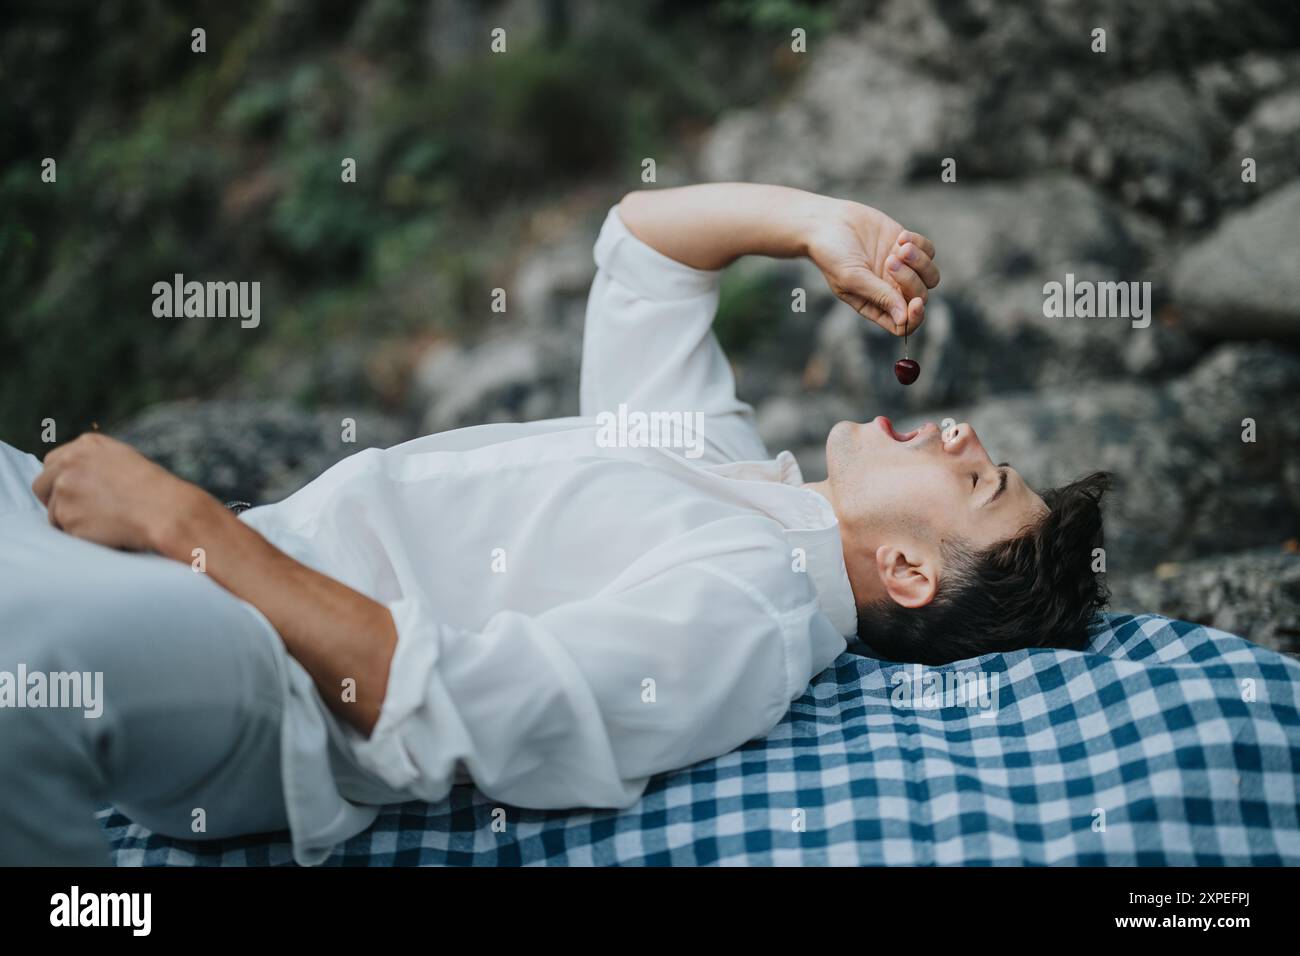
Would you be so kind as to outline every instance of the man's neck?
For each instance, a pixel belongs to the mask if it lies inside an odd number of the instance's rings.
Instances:
[[[805,482],[802,487],[815,492],[828,500],[834,508],[835,503],[828,480],[816,482]]]

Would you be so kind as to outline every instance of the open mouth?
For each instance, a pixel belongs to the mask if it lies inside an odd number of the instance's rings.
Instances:
[[[874,420],[884,432],[894,440],[901,443],[905,443],[916,437],[920,430],[920,428],[904,433],[897,432],[889,419],[883,416],[879,416]]]

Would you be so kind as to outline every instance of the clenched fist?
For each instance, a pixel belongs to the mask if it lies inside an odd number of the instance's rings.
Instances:
[[[46,507],[51,524],[74,536],[115,548],[131,550],[156,550],[163,529],[208,496],[195,486],[176,477],[126,444],[98,433],[87,433],[45,455],[44,469],[32,483],[32,490]]]

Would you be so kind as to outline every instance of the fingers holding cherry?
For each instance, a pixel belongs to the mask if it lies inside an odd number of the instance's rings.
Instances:
[[[916,382],[920,373],[919,363],[907,355],[908,336],[920,326],[924,320],[928,290],[938,285],[940,278],[938,268],[934,265],[935,248],[933,243],[921,234],[905,230],[900,232],[893,252],[886,258],[886,272],[908,299],[906,318],[897,334],[904,336],[904,357],[896,362],[894,368],[895,375],[900,384],[906,386]]]

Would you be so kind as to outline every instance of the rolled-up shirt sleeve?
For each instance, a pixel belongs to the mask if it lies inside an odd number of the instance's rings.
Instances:
[[[529,808],[627,807],[639,799],[651,775],[725,753],[766,733],[785,715],[792,692],[789,628],[807,622],[804,610],[782,615],[744,581],[705,561],[651,575],[631,586],[557,607],[535,616],[508,611],[495,614],[480,631],[443,626],[418,599],[401,599],[389,605],[399,636],[380,718],[370,737],[353,741],[357,761],[396,789],[430,802],[445,797],[461,764],[480,790],[493,799]]]
[[[588,299],[585,322],[580,390],[580,411],[585,417],[616,410],[620,403],[640,412],[700,412],[705,418],[706,461],[758,460],[770,457],[755,428],[753,408],[736,397],[734,374],[712,328],[719,302],[720,272],[696,269],[667,257],[633,235],[622,221],[617,206],[609,211],[592,251],[598,268]]]

